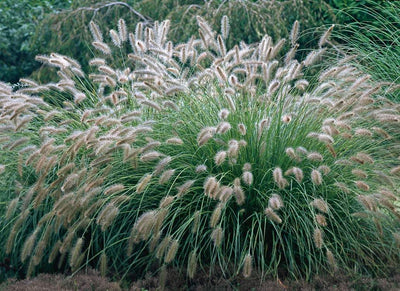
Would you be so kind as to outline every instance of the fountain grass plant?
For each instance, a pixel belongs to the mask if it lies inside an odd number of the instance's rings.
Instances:
[[[228,19],[224,18],[221,33],[217,33],[199,16],[199,38],[192,37],[187,43],[175,45],[166,38],[170,22],[157,23],[151,28],[138,24],[135,33],[129,33],[122,18],[118,23],[118,29],[110,31],[110,46],[95,23],[90,23],[95,49],[104,55],[89,61],[95,71],[87,76],[73,59],[56,54],[37,56],[38,60],[58,68],[59,82],[43,85],[27,79],[20,80],[27,86],[15,90],[3,83],[0,91],[2,156],[13,157],[4,166],[4,172],[14,172],[14,187],[7,190],[10,202],[1,222],[1,238],[5,243],[0,252],[2,260],[6,257],[27,276],[56,267],[74,272],[88,266],[97,267],[103,275],[112,274],[120,277],[143,276],[148,272],[159,272],[164,279],[169,266],[185,270],[189,278],[194,278],[198,272],[221,272],[225,276],[251,276],[253,270],[265,276],[283,275],[310,278],[316,274],[341,270],[359,273],[384,274],[399,262],[399,187],[400,160],[399,136],[400,107],[385,98],[376,84],[344,59],[323,71],[316,79],[303,79],[304,72],[318,62],[326,51],[325,45],[332,27],[321,37],[318,48],[301,61],[295,59],[299,23],[294,23],[290,39],[291,48],[282,59],[275,59],[285,40],[274,42],[267,34],[260,43],[236,45],[228,52],[223,41],[229,33]],[[113,63],[113,55],[131,50],[123,63]]]

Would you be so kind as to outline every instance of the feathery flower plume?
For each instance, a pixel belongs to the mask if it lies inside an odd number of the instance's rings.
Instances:
[[[154,175],[159,175],[172,160],[173,159],[169,156],[166,157],[161,160],[160,161],[155,168]]]
[[[321,37],[319,41],[318,46],[321,48],[327,41],[328,40],[335,25],[331,25],[328,30],[324,32],[324,33]]]
[[[268,207],[274,210],[278,210],[284,206],[282,199],[278,194],[272,194],[272,195],[269,199],[268,203]]]
[[[166,140],[167,145],[168,144],[181,145],[183,144],[183,143],[182,139],[181,139],[177,137],[173,137],[175,138],[170,138]]]
[[[242,179],[245,184],[249,186],[253,184],[253,179],[254,181],[253,174],[249,171],[244,171],[242,175]]]
[[[41,229],[40,227],[38,228],[36,228],[34,232],[27,238],[22,249],[21,256],[21,262],[24,262],[28,256],[29,257],[32,253],[32,252],[38,233]]]
[[[274,169],[273,173],[273,177],[275,182],[278,186],[281,190],[282,189],[288,186],[289,183],[288,182],[283,176],[282,169],[278,167]]]
[[[368,177],[368,175],[365,171],[358,169],[352,169],[352,174],[360,178],[363,178],[364,179]]]
[[[221,122],[217,127],[216,132],[219,134],[223,134],[230,130],[231,128],[231,127],[230,123],[226,122]]]
[[[227,154],[227,152],[225,151],[219,151],[215,156],[214,158],[215,164],[219,166],[225,161]]]
[[[207,170],[207,166],[203,164],[202,165],[198,165],[195,170],[196,173],[200,173],[208,171]]]
[[[318,249],[321,249],[323,244],[323,237],[322,232],[319,228],[315,228],[313,236],[314,241],[315,245]]]
[[[324,213],[328,213],[329,209],[328,205],[323,199],[317,198],[311,202],[311,204],[312,206],[320,211]]]
[[[168,246],[169,246],[172,239],[171,236],[168,235],[161,241],[156,251],[156,256],[159,260],[160,259],[164,256],[165,252],[166,251]]]
[[[120,18],[118,22],[118,29],[119,39],[123,42],[125,42],[127,39],[127,27],[124,19]]]
[[[224,15],[221,20],[221,32],[222,38],[226,40],[228,38],[230,27],[228,16]]]
[[[319,153],[315,152],[311,152],[313,153],[309,153],[307,156],[307,160],[308,159],[311,161],[321,161],[319,162],[323,161],[323,156]]]
[[[244,124],[240,123],[239,125],[238,123],[238,129],[240,133],[242,136],[246,135],[246,126]]]
[[[181,197],[187,193],[192,185],[194,184],[195,180],[190,180],[186,181],[183,185],[177,187],[178,193],[177,192],[177,197]]]
[[[299,30],[299,22],[296,20],[293,24],[292,29],[290,35],[290,39],[292,47],[293,45],[294,47],[297,42]]]
[[[196,250],[194,250],[190,252],[188,261],[187,272],[189,278],[193,279],[196,272],[197,266],[197,259]]]
[[[246,278],[250,277],[252,272],[252,256],[249,254],[247,254],[244,259],[243,270],[243,276]]]
[[[315,169],[313,169],[311,173],[311,179],[314,185],[321,185],[323,181],[321,172]]]
[[[325,227],[327,226],[327,224],[325,216],[321,214],[317,214],[316,216],[316,220],[319,225]]]
[[[300,168],[296,167],[293,167],[292,170],[293,176],[294,174],[296,181],[297,179],[297,182],[301,183],[302,179],[303,181],[304,176],[303,172]]]
[[[211,139],[216,131],[216,129],[212,127],[205,127],[207,128],[203,128],[198,135],[197,138],[198,145],[201,146],[203,145]]]
[[[69,264],[71,268],[76,269],[78,266],[79,268],[79,257],[80,257],[83,244],[83,239],[79,237],[76,243],[71,252],[71,255]]]
[[[179,241],[175,239],[170,244],[170,246],[165,256],[164,262],[167,263],[171,262],[175,257],[177,253],[179,246]]]
[[[162,154],[156,151],[150,151],[152,152],[148,152],[141,155],[140,160],[143,162],[150,162],[160,158],[160,157]]]
[[[159,208],[165,208],[169,206],[173,201],[176,198],[173,196],[169,195],[165,197],[160,201]]]
[[[218,114],[219,118],[223,120],[226,120],[229,114],[229,110],[225,109],[221,109],[219,113]]]
[[[108,55],[112,54],[111,53],[111,50],[109,46],[106,43],[98,41],[94,41],[93,43],[92,41],[92,45],[97,49],[100,50],[103,54]]]
[[[105,195],[110,195],[123,191],[125,188],[126,187],[122,184],[114,184],[116,185],[112,185],[105,189],[104,192]]]
[[[363,181],[356,181],[354,182],[359,189],[365,191],[369,191],[370,188],[368,184]]]
[[[266,208],[264,212],[269,219],[274,222],[279,224],[282,223],[282,219],[276,214],[272,208],[268,207],[269,208]]]
[[[175,169],[169,169],[171,170],[167,170],[163,172],[159,179],[159,184],[162,185],[168,182],[174,174],[175,173]]]
[[[211,238],[214,243],[214,246],[218,248],[219,246],[220,248],[223,238],[223,231],[221,227],[218,227],[214,229],[211,234]]]
[[[326,254],[329,266],[330,266],[333,271],[337,271],[337,264],[334,256],[332,252],[328,249],[326,250]]]
[[[152,174],[147,173],[141,178],[137,184],[136,189],[136,193],[140,193],[144,191],[145,188],[150,181],[152,177]]]
[[[103,42],[103,37],[101,32],[97,24],[96,24],[92,21],[90,21],[89,26],[91,32],[94,40],[97,42]]]

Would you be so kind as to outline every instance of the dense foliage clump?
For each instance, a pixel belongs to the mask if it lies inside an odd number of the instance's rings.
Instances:
[[[169,265],[185,269],[189,279],[204,271],[220,271],[225,275],[249,277],[254,269],[266,276],[281,273],[295,277],[310,277],[321,272],[343,270],[356,272],[385,273],[400,260],[400,228],[399,195],[400,155],[399,140],[400,107],[385,97],[383,86],[348,63],[349,58],[345,56],[314,78],[307,78],[305,73],[319,63],[326,53],[333,25],[319,38],[318,47],[301,60],[297,59],[299,23],[295,21],[287,42],[289,49],[284,52],[285,38],[275,41],[267,34],[259,42],[249,45],[244,42],[228,47],[226,41],[232,32],[228,17],[223,16],[219,34],[202,17],[197,16],[198,34],[184,43],[175,44],[167,39],[170,21],[155,22],[152,28],[140,22],[131,33],[123,19],[106,36],[95,22],[90,22],[93,50],[102,55],[88,61],[95,72],[87,75],[76,60],[55,53],[38,56],[38,60],[57,69],[57,82],[41,85],[30,79],[21,79],[24,86],[16,91],[4,83],[0,88],[2,156],[14,157],[1,167],[3,174],[14,173],[13,187],[5,190],[10,199],[1,227],[1,240],[7,243],[0,250],[0,258],[8,257],[28,275],[54,267],[75,271],[87,266],[97,267],[102,274],[141,275],[148,271],[159,271],[161,283]]]

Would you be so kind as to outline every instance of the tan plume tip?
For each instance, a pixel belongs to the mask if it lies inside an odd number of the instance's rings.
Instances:
[[[165,263],[169,263],[170,262],[174,259],[177,253],[179,246],[179,241],[175,239],[175,240],[172,241],[165,256],[165,260],[164,258]]]
[[[323,199],[317,198],[311,202],[311,204],[312,206],[320,211],[324,213],[328,213],[329,209],[327,202],[326,203]]]
[[[279,194],[274,194],[269,198],[268,205],[269,207],[274,210],[278,210],[284,206],[282,199]]]
[[[167,207],[172,203],[175,198],[174,196],[169,195],[165,197],[160,201],[159,208],[163,208]]]
[[[333,271],[336,271],[338,267],[337,268],[337,264],[334,256],[332,252],[328,249],[326,250],[326,254],[329,266],[330,266]]]
[[[324,33],[321,37],[318,44],[320,48],[327,42],[335,25],[331,25],[328,29],[328,30],[324,32]]]
[[[32,253],[32,252],[38,233],[41,229],[40,227],[36,229],[35,230],[26,240],[23,247],[21,254],[21,262],[24,262],[28,256],[29,257]]]
[[[122,42],[125,42],[127,39],[128,38],[127,29],[126,23],[124,19],[119,19],[118,24],[118,29],[119,37]]]
[[[211,216],[210,221],[210,226],[211,228],[215,228],[217,225],[221,217],[222,211],[222,206],[223,206],[220,202],[214,210]]]
[[[273,176],[275,183],[277,183],[278,185],[279,182],[283,177],[282,169],[278,167],[276,168],[275,168],[273,172]]]
[[[236,202],[239,206],[244,204],[245,200],[245,195],[243,190],[240,185],[235,185],[233,188],[233,193],[236,199]]]
[[[301,183],[302,179],[303,181],[304,176],[303,172],[300,168],[296,167],[293,167],[292,170],[293,176],[294,174],[296,181],[297,179],[297,182]]]
[[[182,185],[177,187],[178,192],[177,196],[180,197],[181,197],[187,193],[192,185],[194,184],[195,180],[189,180],[187,181],[183,184]]]
[[[101,276],[106,276],[107,274],[107,256],[105,252],[103,252],[100,257],[100,272]]]
[[[220,247],[223,239],[223,231],[221,227],[218,227],[214,229],[211,234],[211,239],[213,240],[215,247]]]
[[[126,187],[122,184],[116,184],[114,185],[113,185],[107,188],[104,192],[105,195],[110,195],[115,194],[124,190],[125,188]]]
[[[152,177],[152,175],[148,173],[149,174],[146,174],[141,178],[136,187],[136,192],[139,193],[143,192],[147,185],[150,181]]]
[[[111,54],[111,50],[109,46],[106,43],[102,42],[96,41],[91,44],[95,47],[95,48],[99,50],[104,54],[109,55]]]
[[[15,212],[17,208],[19,200],[19,197],[17,197],[10,201],[10,203],[8,205],[7,210],[5,215],[5,219],[7,220],[10,219]]]
[[[228,16],[224,15],[221,20],[221,34],[224,40],[225,38],[225,41],[228,37],[230,28],[229,22],[229,20]]]
[[[239,125],[238,123],[238,129],[241,135],[244,135],[242,136],[246,135],[246,126],[244,124],[240,123]]]
[[[196,272],[197,266],[197,261],[196,250],[193,250],[189,255],[187,270],[188,277],[192,279],[194,276]]]
[[[274,222],[279,224],[282,223],[282,219],[276,214],[272,208],[268,207],[269,208],[266,208],[264,212],[269,219]]]
[[[294,149],[290,147],[288,148],[286,148],[285,152],[287,156],[289,156],[291,159],[296,160],[298,159],[298,156],[296,154]]]
[[[219,134],[223,134],[230,130],[231,128],[231,127],[230,123],[223,121],[225,122],[221,122],[218,126],[216,130],[217,133]]]
[[[244,170],[242,171],[251,171],[252,167],[250,163],[246,163],[244,164],[242,169]]]
[[[227,154],[227,152],[225,151],[220,151],[215,155],[214,160],[216,165],[220,165],[225,161]]]
[[[203,164],[198,166],[197,166],[195,171],[197,172],[195,173],[200,173],[208,171],[207,170],[207,166]]]
[[[159,180],[159,184],[162,185],[166,183],[171,179],[175,172],[175,169],[171,169],[164,171],[160,177]]]
[[[247,254],[244,259],[243,270],[243,276],[246,278],[250,277],[252,272],[252,262],[253,260],[251,255],[249,254]]]
[[[249,186],[253,184],[253,174],[251,172],[247,171],[245,171],[244,173],[243,171],[242,178],[244,183]]]
[[[175,138],[170,138],[166,140],[166,143],[169,144],[182,145],[183,143],[182,139],[181,139],[177,137],[173,137]]]
[[[322,231],[318,228],[317,227],[314,231],[313,237],[315,245],[318,249],[321,249],[323,244],[323,236]]]
[[[192,233],[197,233],[199,225],[200,225],[200,218],[201,214],[200,211],[196,211],[193,215],[193,222],[192,229]]]
[[[229,110],[225,109],[221,109],[221,110],[218,115],[220,119],[224,120],[228,117],[229,113]]]
[[[80,257],[83,244],[83,239],[79,237],[75,245],[72,250],[69,264],[71,268],[75,269],[78,267],[79,263],[79,257]]]
[[[358,189],[359,188],[361,190],[365,191],[369,191],[370,188],[368,184],[363,181],[355,181],[355,183]]]
[[[217,195],[217,197],[221,202],[226,203],[231,197],[233,193],[233,188],[228,186],[222,186],[219,191]]]
[[[236,158],[238,156],[239,148],[239,142],[236,140],[231,140],[229,141],[228,156],[231,158]]]
[[[216,179],[215,177],[208,177],[205,181],[204,186],[203,186],[205,194],[210,198],[215,199],[218,193],[220,188],[220,184]]]
[[[318,136],[318,140],[327,144],[331,144],[335,142],[334,141],[333,137],[328,134],[319,134]]]
[[[307,158],[311,161],[323,161],[323,159],[322,155],[316,152],[311,152],[313,153],[309,153],[307,156]]]
[[[311,175],[311,179],[314,185],[321,185],[323,181],[321,172],[315,169],[313,171],[312,169]]]
[[[211,127],[205,127],[207,128],[203,128],[198,135],[197,138],[198,145],[201,146],[208,142],[213,136],[215,134],[216,130],[215,128]]]
[[[299,30],[299,22],[297,19],[293,24],[292,29],[290,35],[290,39],[292,47],[293,46],[296,44],[298,38]]]
[[[90,21],[89,26],[91,32],[94,40],[97,42],[103,42],[103,37],[101,32],[97,24],[96,24],[92,21]]]
[[[325,227],[327,226],[327,224],[325,216],[321,214],[317,214],[316,216],[316,220],[319,225]]]

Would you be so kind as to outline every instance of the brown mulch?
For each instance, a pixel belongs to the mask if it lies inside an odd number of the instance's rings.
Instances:
[[[351,290],[400,290],[400,271],[393,274],[389,277],[385,278],[374,278],[364,277],[356,278],[343,275],[319,277],[314,278],[311,282],[288,280],[271,279],[261,282],[260,278],[255,276],[250,278],[240,278],[233,280],[222,279],[222,277],[214,276],[200,276],[192,280],[187,279],[184,275],[174,270],[170,270],[167,277],[164,290],[205,290],[209,291],[218,290],[250,290],[259,291],[288,290],[336,290],[340,291]],[[127,290],[135,291],[144,290],[161,290],[158,276],[153,276],[149,275],[145,279],[136,281],[131,284],[125,281],[120,284],[116,282],[110,282],[107,278],[101,277],[97,271],[89,270],[88,271],[79,273],[72,277],[59,274],[40,274],[34,278],[22,280],[10,279],[0,285],[0,291],[54,291],[58,290],[62,291],[83,290],[108,290],[112,291]]]

